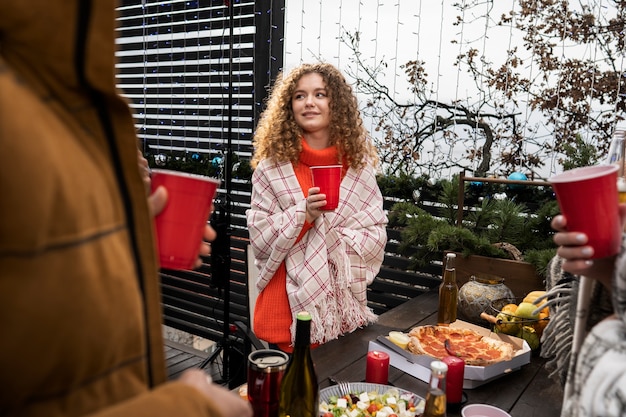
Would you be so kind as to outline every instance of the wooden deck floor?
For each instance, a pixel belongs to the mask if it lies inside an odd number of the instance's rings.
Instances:
[[[182,372],[188,369],[198,368],[210,354],[190,347],[183,344],[165,339],[164,341],[165,347],[165,355],[168,378],[171,380],[178,378]],[[204,370],[211,375],[214,381],[223,385],[228,385],[228,381],[223,381],[223,376],[221,372],[222,363],[220,358],[212,364],[207,365]],[[233,377],[232,373],[242,369],[246,365],[242,358],[231,357],[231,378]],[[242,381],[239,380],[230,382],[233,384],[239,385]]]
[[[180,343],[168,340],[164,340],[165,344],[165,355],[168,377],[170,379],[176,379],[184,371],[191,368],[197,368],[208,357],[207,353],[187,346]]]

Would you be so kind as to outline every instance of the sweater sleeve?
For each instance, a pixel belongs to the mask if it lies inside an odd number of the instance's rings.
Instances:
[[[90,417],[125,417],[129,416],[140,417],[167,417],[174,416],[197,417],[222,417],[215,405],[219,398],[210,399],[194,388],[179,382],[169,382],[141,395],[137,395],[129,400],[90,415]]]
[[[251,245],[253,246],[255,255],[260,265],[260,269],[257,285],[260,291],[266,286],[286,257],[289,251],[304,235],[313,226],[306,223],[306,201],[290,163],[272,165],[266,161],[262,161],[253,172],[251,207],[246,213]]]

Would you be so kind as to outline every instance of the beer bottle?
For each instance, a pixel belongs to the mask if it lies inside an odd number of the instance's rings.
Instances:
[[[447,325],[453,322],[457,319],[458,287],[456,280],[455,260],[457,256],[453,253],[448,253],[446,256],[445,268],[443,277],[443,281],[439,288],[439,295],[438,316],[437,323],[440,325]]]
[[[448,367],[443,361],[433,361],[431,364],[431,375],[428,389],[423,417],[446,417],[446,378]]]

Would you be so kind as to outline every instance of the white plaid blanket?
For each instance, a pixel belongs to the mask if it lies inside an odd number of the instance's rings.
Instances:
[[[569,373],[568,371],[564,402],[561,417],[613,417],[626,416],[626,254],[623,243],[621,253],[616,264],[616,272],[613,276],[611,293],[614,314],[595,325],[585,338],[577,356],[573,355]],[[576,320],[585,319],[577,314]]]
[[[247,222],[259,272],[256,284],[261,292],[273,276],[281,263],[285,260],[287,273],[287,292],[293,317],[300,311],[307,310],[312,316],[311,342],[323,343],[376,320],[376,316],[367,306],[366,289],[378,272],[382,263],[387,240],[386,231],[387,217],[383,209],[383,202],[373,169],[369,167],[359,171],[350,168],[341,183],[339,207],[334,211],[325,213],[316,220],[312,229],[296,244],[296,240],[305,223],[306,201],[290,161],[277,164],[265,159],[258,165],[253,174],[253,185],[251,207],[247,212]],[[295,318],[291,331],[293,341],[295,330]]]

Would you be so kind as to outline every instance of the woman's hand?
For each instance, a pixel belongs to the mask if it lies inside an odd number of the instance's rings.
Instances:
[[[204,371],[197,369],[193,369],[184,372],[179,379],[179,381],[194,387],[207,396],[219,411],[221,416],[228,417],[252,417],[253,413],[250,403],[244,400],[237,394],[221,386],[212,383],[210,379]]]
[[[556,215],[551,222],[551,227],[557,231],[553,239],[556,245],[558,245],[557,254],[565,260],[562,266],[563,270],[575,274],[585,274],[593,264],[593,261],[590,259],[593,254],[593,247],[587,245],[588,241],[588,237],[585,233],[577,232],[568,232],[566,228],[566,218],[562,215]]]
[[[306,221],[309,223],[313,223],[322,213],[321,208],[327,204],[325,194],[320,194],[320,187],[313,187],[308,190],[308,196],[306,199]]]
[[[611,279],[615,266],[615,256],[598,259],[590,259],[593,255],[593,247],[587,245],[588,241],[588,236],[584,233],[567,231],[567,223],[566,218],[562,215],[556,215],[551,223],[551,227],[557,231],[553,240],[559,246],[556,254],[564,259],[562,269],[567,272],[577,275],[584,275],[600,282],[606,287],[610,288]],[[620,204],[619,208],[622,225],[622,231],[626,222],[626,204]]]

